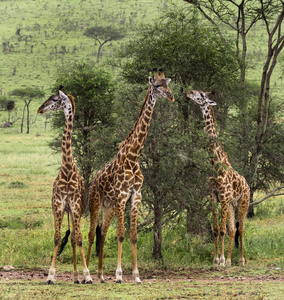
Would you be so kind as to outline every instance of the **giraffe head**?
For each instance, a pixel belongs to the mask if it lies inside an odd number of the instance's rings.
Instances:
[[[75,110],[75,106],[73,98],[71,95],[67,95],[60,90],[64,87],[61,84],[60,86],[57,94],[55,95],[50,96],[48,100],[47,100],[38,108],[37,113],[39,113],[43,114],[44,112],[51,111],[63,110],[65,114],[70,114],[72,111],[74,115]]]
[[[157,97],[161,97],[166,98],[171,101],[174,102],[174,96],[171,91],[168,85],[170,83],[171,79],[169,78],[165,78],[164,74],[164,70],[162,68],[158,71],[160,71],[160,75],[158,75],[157,68],[154,68],[153,71],[154,75],[153,77],[149,77],[149,81],[151,88],[152,93],[157,99]]]
[[[193,90],[188,90],[186,96],[192,100],[198,105],[202,108],[203,107],[205,107],[217,105],[216,103],[208,98],[209,95],[214,94],[214,92],[205,92]]]

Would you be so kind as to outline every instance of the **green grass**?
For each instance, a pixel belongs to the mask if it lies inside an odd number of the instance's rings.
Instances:
[[[0,208],[0,250],[1,264],[36,266],[49,265],[53,246],[53,219],[51,208],[52,185],[61,163],[61,154],[54,155],[47,146],[47,142],[52,138],[52,134],[43,132],[39,134],[14,134],[12,128],[10,133],[1,134],[0,179],[0,191],[1,195]],[[284,218],[283,214],[284,198],[279,197],[268,201],[257,206],[255,220],[246,220],[245,243],[245,256],[248,262],[265,264],[272,260],[283,268],[284,262],[284,242],[283,238],[284,226]],[[211,265],[213,256],[214,246],[212,241],[205,238],[186,234],[186,225],[181,222],[177,226],[164,228],[163,252],[165,265],[169,267],[175,267],[177,263],[181,265]],[[108,232],[105,254],[105,264],[115,271],[117,250],[116,233],[116,221],[114,221]],[[138,245],[139,260],[147,266],[153,265],[151,254],[153,242],[152,232],[139,234]],[[131,268],[131,253],[129,240],[126,238],[123,249],[124,265],[126,269]],[[83,235],[85,251],[86,251],[89,222],[88,218],[83,218],[81,224]],[[71,249],[70,244],[59,260],[59,264],[67,262],[71,267]],[[234,248],[232,263],[237,265],[239,257],[239,250]],[[66,218],[63,223],[62,232],[68,227]],[[95,272],[97,258],[93,257]],[[38,127],[31,132],[39,132]]]
[[[162,4],[152,0],[132,1],[116,1],[112,0],[100,1],[83,0],[79,1],[63,1],[53,0],[46,2],[27,0],[19,0],[15,1],[6,1],[0,8],[1,33],[0,37],[1,45],[6,42],[8,50],[0,52],[0,58],[2,62],[0,76],[3,93],[7,93],[16,88],[30,86],[38,87],[46,91],[52,85],[58,67],[79,60],[95,60],[99,44],[94,40],[83,35],[85,29],[89,26],[111,26],[131,32],[135,25],[141,22],[150,22],[159,16],[161,8],[164,9],[168,6],[166,2]],[[113,41],[102,48],[102,60],[111,57],[122,41]],[[15,33],[20,30],[19,34]]]
[[[58,283],[52,287],[44,285],[42,282],[30,282],[26,280],[21,283],[16,282],[0,283],[0,289],[3,299],[72,299],[79,296],[82,299],[213,299],[280,299],[281,295],[284,291],[282,282],[260,282],[254,283],[241,281],[237,282],[220,282],[194,281],[183,281],[175,282],[167,281],[162,283],[152,282],[138,286],[134,284],[128,284],[118,285],[114,283],[109,283],[105,285],[85,286],[77,286],[70,283]]]

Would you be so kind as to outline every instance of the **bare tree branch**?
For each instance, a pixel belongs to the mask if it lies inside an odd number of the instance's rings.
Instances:
[[[284,185],[282,185],[274,189],[268,194],[259,200],[257,201],[253,201],[255,202],[250,203],[250,207],[251,206],[259,204],[269,198],[273,196],[276,197],[274,196],[279,196],[284,195],[284,193],[282,193],[276,194],[276,192],[284,188]]]

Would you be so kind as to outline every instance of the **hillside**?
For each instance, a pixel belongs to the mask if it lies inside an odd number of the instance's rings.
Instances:
[[[44,1],[14,1],[10,0],[1,3],[0,9],[1,39],[2,48],[0,54],[0,58],[2,62],[0,75],[2,94],[6,95],[15,88],[30,86],[37,87],[47,91],[52,83],[58,67],[78,60],[95,60],[98,46],[93,39],[83,35],[85,29],[89,26],[99,25],[104,26],[110,26],[130,32],[134,24],[144,21],[149,21],[158,16],[159,8],[157,2],[149,0],[139,1],[116,1],[112,0],[102,1],[63,1],[53,0],[48,2]],[[107,43],[103,50],[103,59],[112,55],[120,42]],[[164,3],[163,8],[168,7]]]

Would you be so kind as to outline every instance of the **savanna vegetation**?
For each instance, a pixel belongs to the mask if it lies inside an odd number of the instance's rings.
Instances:
[[[279,299],[282,291],[276,279],[283,278],[284,256],[284,233],[283,160],[283,98],[282,79],[283,61],[281,28],[284,13],[282,1],[209,1],[181,1],[122,0],[90,1],[18,1],[8,0],[0,3],[1,48],[0,91],[0,196],[0,267],[10,265],[23,272],[33,269],[36,274],[44,274],[32,284],[26,279],[22,280],[30,298],[70,298],[81,293],[81,297],[116,298],[192,298],[196,299],[221,298]],[[54,229],[51,208],[52,183],[61,165],[60,146],[64,120],[62,113],[50,113],[38,116],[35,110],[63,83],[65,92],[74,95],[76,106],[72,146],[77,165],[84,179],[87,190],[96,172],[115,156],[120,143],[133,128],[148,87],[148,78],[153,67],[164,67],[166,76],[172,79],[170,86],[176,101],[170,104],[158,98],[147,139],[140,160],[144,181],[138,225],[138,265],[142,281],[150,283],[146,290],[128,283],[122,286],[69,287],[73,275],[67,283],[58,281],[51,291],[42,285],[51,261]],[[208,195],[208,178],[211,172],[201,111],[184,96],[187,89],[214,90],[215,116],[220,139],[234,169],[246,177],[252,191],[250,216],[245,225],[245,268],[238,267],[239,251],[233,249],[231,269],[212,269],[214,246],[211,227],[211,208]],[[111,281],[116,267],[117,245],[115,220],[109,229],[105,247],[105,272]],[[3,299],[26,297],[18,279],[7,281],[10,272],[1,270],[0,289]],[[72,251],[69,245],[58,259],[57,268],[60,272],[72,271]],[[131,252],[129,239],[125,238],[123,249],[123,274],[131,274]],[[84,246],[86,250],[89,221],[86,200],[86,213],[81,222]],[[96,283],[97,258],[93,252],[90,269]],[[275,278],[274,284],[245,281],[251,277],[262,279]],[[128,235],[130,219],[126,211],[125,226]],[[180,279],[174,284],[158,280]],[[67,219],[62,226],[67,229]]]

